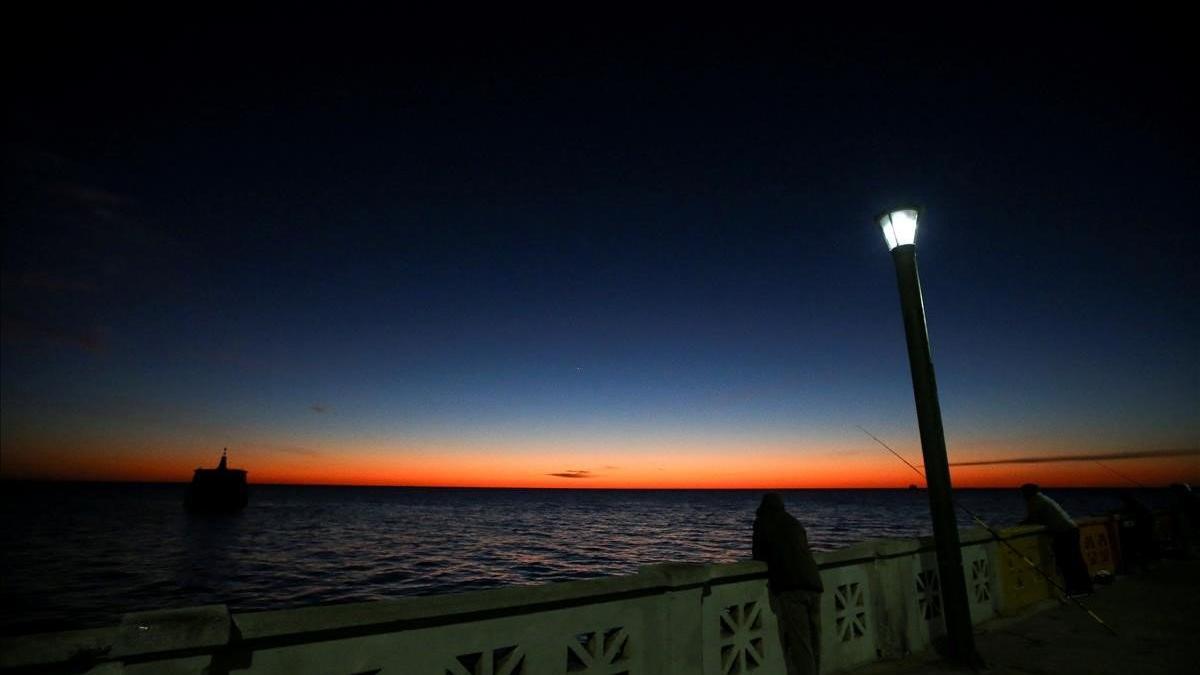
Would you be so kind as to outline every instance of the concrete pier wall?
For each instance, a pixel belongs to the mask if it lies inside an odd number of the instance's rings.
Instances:
[[[0,668],[7,672],[62,672],[102,674],[234,673],[350,675],[381,673],[448,675],[684,674],[725,675],[748,673],[784,674],[775,621],[767,597],[765,564],[749,561],[722,565],[653,565],[633,575],[388,601],[233,614],[222,605],[128,614],[113,628],[6,638],[0,649]],[[879,539],[816,555],[826,589],[822,601],[822,672],[830,673],[923,650],[943,633],[940,582],[931,538]],[[977,623],[1051,597],[1053,589],[1030,565],[1055,573],[1049,540],[1040,526],[1003,530],[1001,543],[981,528],[962,531],[962,555],[973,621]],[[1094,571],[1117,564],[1120,531],[1109,518],[1081,522],[1085,554]]]

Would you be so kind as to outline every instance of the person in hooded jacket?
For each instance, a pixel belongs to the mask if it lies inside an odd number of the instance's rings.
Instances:
[[[1157,543],[1154,538],[1155,517],[1151,509],[1137,499],[1132,490],[1122,490],[1117,494],[1123,506],[1120,511],[1121,535],[1121,557],[1131,572],[1137,568],[1147,570],[1152,562],[1159,558]]]
[[[753,529],[753,559],[768,563],[768,586],[770,605],[778,621],[780,643],[783,649],[788,675],[815,675],[819,672],[820,650],[820,602],[823,586],[817,566],[808,545],[806,531],[799,521],[785,510],[782,498],[776,492],[764,495],[756,513]]]
[[[1019,487],[1026,504],[1026,518],[1019,524],[1034,524],[1044,526],[1051,537],[1055,560],[1063,576],[1068,595],[1085,595],[1091,593],[1093,589],[1092,579],[1082,553],[1080,539],[1080,532],[1076,523],[1058,503],[1043,493],[1037,484],[1027,483]]]

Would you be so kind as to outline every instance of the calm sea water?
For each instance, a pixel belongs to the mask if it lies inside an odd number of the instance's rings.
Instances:
[[[276,486],[252,485],[250,507],[234,516],[190,516],[182,508],[185,484],[45,484],[5,483],[0,530],[0,601],[5,635],[114,624],[123,612],[221,602],[239,611],[370,600],[632,573],[641,565],[665,562],[729,562],[749,558],[751,525],[761,491],[494,490]],[[814,548],[825,551],[869,538],[929,534],[927,494],[904,490],[806,490],[783,492],[789,510],[805,524]],[[1016,490],[960,490],[959,500],[997,527],[1022,518],[1023,504]],[[1072,515],[1099,514],[1117,507],[1115,498],[1105,490],[1048,490]]]

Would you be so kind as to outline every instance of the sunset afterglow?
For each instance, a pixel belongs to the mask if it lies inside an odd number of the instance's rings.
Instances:
[[[617,453],[589,447],[575,453],[553,448],[515,448],[498,445],[401,447],[356,447],[352,449],[307,449],[265,446],[232,447],[231,456],[236,466],[248,469],[251,483],[450,487],[720,489],[765,488],[900,488],[924,482],[912,470],[869,442],[791,448],[778,445],[712,446],[693,451],[668,443],[630,444]],[[97,444],[86,453],[48,446],[5,455],[5,477],[75,480],[175,482],[199,466],[212,466],[220,453],[212,449],[186,446],[122,447]],[[1168,483],[1197,475],[1197,455],[1179,457],[955,467],[951,474],[959,487],[1008,487],[1029,481],[1058,486],[1124,486],[1133,481],[1149,485]],[[920,447],[912,443],[904,452],[915,464],[920,462]],[[992,459],[1004,457],[987,451],[961,454]]]
[[[884,235],[905,243],[913,237],[915,210],[880,232],[880,212],[919,204],[921,281],[950,462],[1200,448],[1200,314],[1193,176],[1184,175],[1177,104],[1149,105],[1177,88],[1139,71],[1114,98],[1109,66],[1090,99],[1073,74],[971,38],[950,62],[914,51],[907,69],[886,35],[833,39],[819,31],[760,40],[756,30],[719,42],[656,31],[617,47],[597,34],[537,49],[490,29],[452,42],[386,33],[387,66],[361,67],[308,41],[264,52],[257,32],[138,47],[146,34],[108,40],[85,22],[30,45],[28,73],[16,74],[5,178],[1,479],[188,481],[195,467],[214,465],[225,446],[254,483],[571,487],[906,487],[921,480],[857,428],[861,425],[919,464],[921,453],[894,266]],[[956,467],[957,485],[1130,485],[1130,481],[1091,461]],[[1200,480],[1197,455],[1111,461],[1116,470],[1146,485]],[[1130,62],[1101,49],[1087,58]],[[220,45],[201,57],[190,45]]]

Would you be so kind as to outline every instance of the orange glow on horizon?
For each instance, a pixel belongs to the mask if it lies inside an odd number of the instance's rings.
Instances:
[[[429,487],[703,489],[903,488],[911,484],[924,485],[922,478],[888,455],[857,450],[791,450],[774,446],[728,449],[706,447],[698,451],[648,449],[643,452],[557,451],[546,450],[515,452],[499,449],[383,450],[323,451],[304,454],[266,447],[231,450],[231,466],[248,470],[250,483]],[[189,481],[194,468],[215,465],[220,453],[208,447],[138,447],[127,445],[117,448],[90,447],[86,453],[47,447],[5,448],[0,477],[8,479],[173,482]],[[1132,484],[1094,462],[1063,462],[1048,464],[957,467],[951,471],[955,487],[1012,487],[1027,481],[1062,487],[1128,487]],[[1200,467],[1193,456],[1109,462],[1121,473],[1144,485],[1165,485],[1175,482],[1200,482]]]

